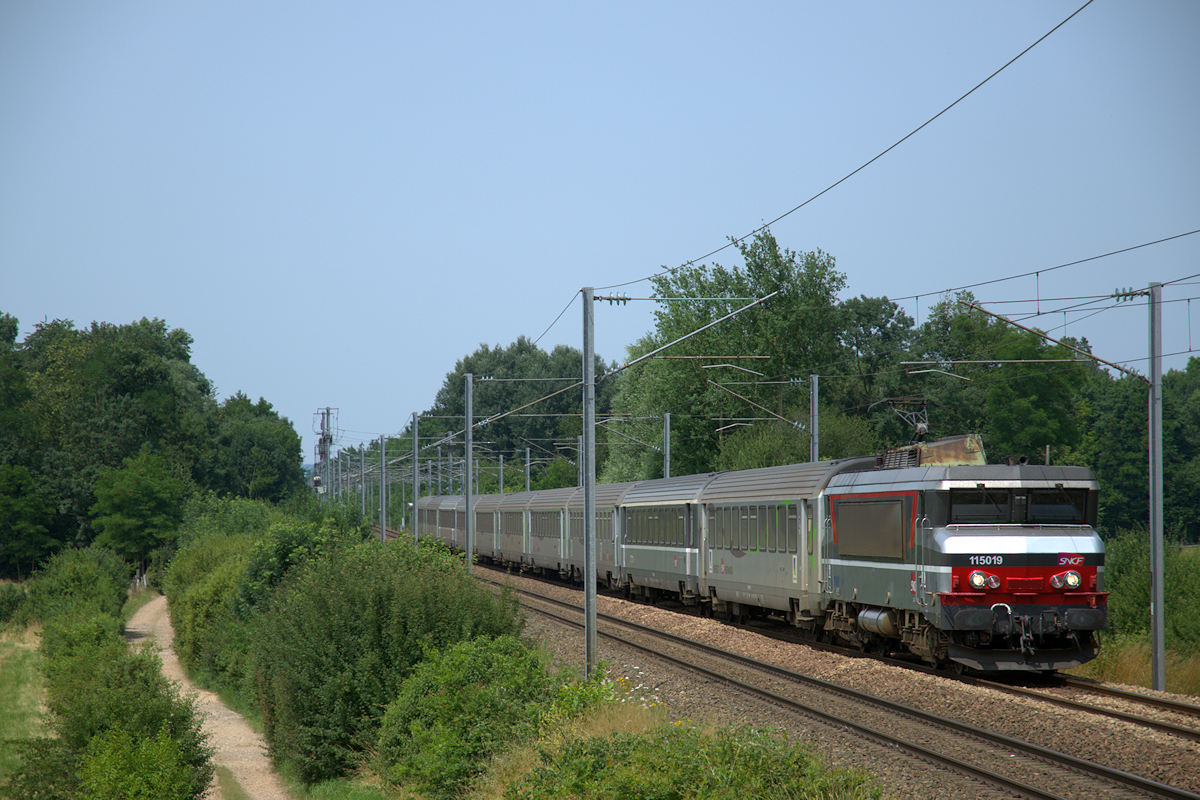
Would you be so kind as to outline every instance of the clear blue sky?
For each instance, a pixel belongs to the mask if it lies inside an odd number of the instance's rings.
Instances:
[[[628,281],[703,254],[803,201],[898,139],[1036,40],[1083,2],[761,3],[64,2],[11,0],[0,5],[0,309],[20,317],[22,337],[41,319],[124,322],[155,315],[194,336],[193,360],[226,396],[239,390],[266,398],[295,423],[311,461],[313,412],[326,405],[340,408],[341,445],[402,428],[413,411],[427,408],[454,361],[478,347],[541,334],[579,287]],[[1037,269],[1200,228],[1200,4],[1192,0],[1098,1],[954,109],[878,162],[772,228],[784,246],[832,252],[849,281],[848,295],[925,296],[902,304],[919,316],[942,289]],[[1053,298],[1095,294],[1200,273],[1199,235],[1117,257],[975,290],[984,302],[1041,296],[1043,310],[1071,305]],[[1140,302],[1091,316],[1067,314],[1068,334],[1088,337],[1099,356],[1145,370],[1146,309]],[[1165,351],[1200,349],[1200,280],[1166,288]],[[597,307],[597,351],[610,361],[650,328],[650,306]],[[541,343],[581,345],[578,303]],[[1033,322],[1061,334],[1061,313]],[[994,305],[996,311],[1019,316],[1030,306]],[[621,291],[645,296],[645,283]]]

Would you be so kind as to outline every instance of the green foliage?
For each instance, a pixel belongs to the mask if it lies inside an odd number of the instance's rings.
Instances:
[[[567,740],[556,748],[542,751],[540,764],[525,779],[506,788],[504,800],[549,800],[562,797],[587,797],[630,800],[747,800],[754,798],[879,798],[880,792],[858,773],[828,770],[807,751],[763,730],[739,728],[708,731],[680,723],[657,728],[643,735],[616,733],[601,737]]]
[[[780,292],[763,307],[743,313],[674,347],[671,356],[765,356],[757,360],[730,362],[778,380],[820,372],[819,365],[835,364],[841,351],[838,336],[843,315],[838,311],[836,294],[845,286],[845,276],[837,271],[833,257],[821,252],[798,253],[781,247],[767,230],[738,245],[744,264],[730,269],[717,264],[686,267],[654,279],[655,296],[706,298],[721,297],[750,298]],[[643,442],[661,443],[661,413],[672,412],[672,472],[677,475],[713,470],[720,440],[713,420],[762,415],[760,411],[712,382],[747,379],[747,373],[727,367],[700,368],[700,361],[667,359],[646,361],[620,375],[612,409],[632,416],[621,432]],[[745,305],[744,299],[717,302],[699,300],[666,302],[655,314],[655,330],[630,348],[631,358],[687,335]],[[648,448],[616,447],[602,473],[606,483],[661,476],[661,455]],[[734,391],[779,414],[807,398],[807,383],[799,396],[793,386],[735,386]]]
[[[1120,636],[1137,636],[1150,630],[1150,573],[1149,536],[1145,527],[1121,532],[1106,541],[1104,584],[1110,595],[1108,599],[1109,629],[1112,634]],[[1167,646],[1183,652],[1200,652],[1200,622],[1193,611],[1200,605],[1200,558],[1191,557],[1176,544],[1168,542],[1164,549],[1164,628]]]
[[[170,465],[162,457],[143,451],[133,458],[126,458],[121,468],[102,470],[94,485],[96,500],[90,510],[97,531],[96,544],[110,548],[130,562],[144,562],[153,550],[172,542],[183,517],[183,502],[188,485],[173,474]]]
[[[418,548],[400,540],[385,547],[373,541],[333,552],[292,575],[277,590],[268,608],[256,618],[254,638],[259,704],[263,714],[265,735],[274,757],[291,765],[306,783],[345,774],[376,741],[379,719],[405,678],[430,648],[440,649],[462,639],[517,633],[519,626],[515,601],[510,597],[499,599],[472,580],[460,561],[441,548]]]
[[[540,723],[542,733],[555,730],[568,722],[616,700],[618,695],[614,684],[606,678],[607,668],[602,662],[593,672],[590,678],[580,681],[562,682],[544,713]]]
[[[749,469],[810,461],[810,441],[808,433],[780,423],[766,423],[744,428],[722,439],[715,467],[722,470]],[[820,458],[831,459],[867,455],[877,452],[880,448],[875,432],[864,418],[850,416],[834,412],[822,412],[819,432]]]
[[[334,549],[363,541],[365,531],[360,525],[348,530],[333,525],[333,520],[327,519],[319,523],[285,519],[273,523],[265,535],[257,539],[247,561],[236,601],[236,611],[241,619],[248,619],[253,611],[265,604],[271,592],[278,586],[289,571],[308,562],[324,557]]]
[[[459,361],[446,376],[433,404],[420,424],[420,437],[445,435],[460,424],[445,418],[460,417],[465,413],[464,377],[471,372],[477,380],[474,390],[474,412],[478,418],[511,410],[549,395],[581,378],[582,353],[579,349],[559,345],[548,354],[524,336],[506,347],[481,344],[479,348]],[[540,416],[511,416],[488,424],[487,434],[492,450],[512,459],[532,442],[550,442],[556,439],[573,441],[582,432],[580,416],[583,392],[575,388],[544,400],[528,410]],[[596,413],[607,413],[614,388],[612,381],[602,381],[597,385]],[[405,434],[387,441],[386,447],[388,454],[412,452],[411,427]],[[489,461],[480,476],[496,488],[497,458],[477,452],[476,457]],[[523,471],[509,470],[511,463],[506,464],[506,486],[510,490],[524,489]],[[380,458],[377,442],[367,451],[367,463],[377,464]],[[596,357],[596,377],[604,375],[607,369],[602,359]],[[535,465],[530,479],[536,482],[543,468]],[[546,454],[534,446],[532,456],[541,460]],[[528,380],[478,380],[488,376],[507,379],[519,378]],[[556,381],[547,378],[568,379]]]
[[[56,736],[52,744],[33,743],[23,747],[22,765],[5,788],[12,797],[86,797],[113,796],[200,797],[211,776],[210,756],[192,700],[181,698],[162,674],[158,656],[151,651],[132,652],[121,636],[123,626],[120,617],[128,573],[126,564],[110,552],[93,548],[58,553],[32,581],[29,603],[44,622],[40,649],[49,722]],[[158,772],[173,774],[172,785],[183,785],[182,793],[145,793],[138,781],[147,780],[155,791],[166,788]],[[136,758],[159,758],[144,762],[141,773],[135,768]],[[165,738],[173,755],[167,759]]]
[[[257,535],[266,530],[272,522],[281,516],[274,506],[266,502],[234,497],[222,497],[209,493],[191,497],[185,505],[178,539],[181,547],[195,539],[217,534],[250,534]]]
[[[130,576],[129,566],[111,551],[93,547],[85,549],[71,549],[56,553],[34,576],[30,583],[28,606],[31,616],[36,619],[46,620],[62,615],[96,616],[103,614],[118,618],[125,598]]]
[[[171,615],[176,634],[175,647],[181,662],[191,669],[199,670],[228,685],[238,687],[245,676],[246,640],[243,621],[235,619],[234,604],[244,576],[245,559],[229,558],[214,564],[212,569],[176,597],[171,603]]]
[[[578,471],[577,466],[562,458],[553,460],[542,472],[536,480],[531,480],[531,489],[539,490],[570,487],[578,484]]]
[[[17,616],[25,604],[27,596],[27,591],[24,585],[4,582],[0,582],[0,626]]]
[[[292,493],[304,490],[301,440],[290,422],[275,411],[270,403],[261,398],[255,404],[244,393],[238,392],[221,404],[216,413],[216,433],[206,485],[222,494],[277,501]]]
[[[548,672],[544,658],[509,635],[493,639],[480,638],[455,644],[442,653],[432,654],[404,681],[395,700],[388,705],[380,728],[377,751],[380,771],[390,782],[407,785],[432,798],[453,798],[476,776],[483,772],[491,755],[535,736],[543,708],[548,705],[560,680]]]
[[[0,577],[21,576],[48,554],[67,545],[87,545],[107,523],[111,545],[131,558],[143,558],[154,546],[125,548],[130,530],[123,521],[132,516],[123,503],[98,513],[95,527],[90,512],[97,503],[96,482],[108,471],[128,468],[126,461],[149,453],[164,461],[170,474],[188,483],[222,493],[277,499],[302,487],[300,438],[264,399],[254,403],[239,393],[218,407],[209,381],[190,361],[191,337],[183,330],[169,328],[163,320],[143,319],[123,326],[97,322],[82,330],[66,319],[40,323],[24,342],[16,342],[17,319],[0,312],[0,529],[12,532],[0,541]]]
[[[19,465],[0,464],[0,529],[6,532],[0,540],[0,573],[14,574],[18,579],[32,571],[34,565],[54,550],[58,543],[49,533],[48,525],[53,517],[53,506],[36,483],[27,467]]]
[[[210,776],[209,753],[192,701],[179,697],[162,674],[160,661],[153,652],[131,652],[123,642],[117,640],[98,644],[82,643],[46,666],[47,707],[51,714],[53,728],[63,742],[77,752],[83,753],[93,738],[117,726],[136,736],[149,737],[164,729],[180,744],[186,763],[193,768],[199,794]]]
[[[135,737],[123,729],[114,728],[92,739],[89,743],[80,766],[81,800],[110,800],[115,797],[124,800],[189,800],[199,795],[195,791],[193,770],[185,761],[178,742],[165,730],[149,738]]]
[[[57,738],[38,738],[11,743],[20,759],[19,767],[10,774],[0,787],[0,797],[11,800],[78,800],[80,788],[77,770],[78,754]]]

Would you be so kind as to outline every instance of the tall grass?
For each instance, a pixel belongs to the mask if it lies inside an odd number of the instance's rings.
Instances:
[[[15,740],[27,740],[46,734],[42,713],[44,694],[39,667],[41,657],[37,650],[38,630],[32,626],[25,629],[0,632],[0,783],[21,764],[20,753],[10,744]]]
[[[1070,671],[1069,674],[1105,681],[1149,688],[1153,684],[1151,643],[1147,635],[1135,636],[1109,636],[1105,640],[1096,659]],[[1200,697],[1200,652],[1189,653],[1169,649],[1165,655],[1166,691]]]

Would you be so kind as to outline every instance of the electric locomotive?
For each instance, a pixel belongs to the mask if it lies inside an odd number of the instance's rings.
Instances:
[[[916,466],[845,473],[833,477],[824,492],[826,532],[821,593],[826,611],[824,629],[858,644],[897,642],[932,663],[950,662],[980,670],[1020,670],[1051,671],[1076,666],[1097,655],[1099,633],[1107,624],[1107,594],[1102,591],[1104,545],[1095,531],[1098,485],[1090,470],[1080,467],[982,463],[982,449],[976,442],[980,455],[977,463],[928,463]]]

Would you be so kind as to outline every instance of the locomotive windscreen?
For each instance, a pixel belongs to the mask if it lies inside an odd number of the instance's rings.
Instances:
[[[889,498],[864,500],[835,499],[833,505],[835,537],[839,555],[903,559],[906,529],[904,511],[907,498]]]
[[[950,491],[949,520],[950,524],[986,524],[1005,523],[1054,525],[1059,524],[1091,524],[1094,520],[1095,495],[1084,489],[1071,489],[1055,487],[1050,489],[955,489]],[[929,508],[936,508],[930,503]]]

